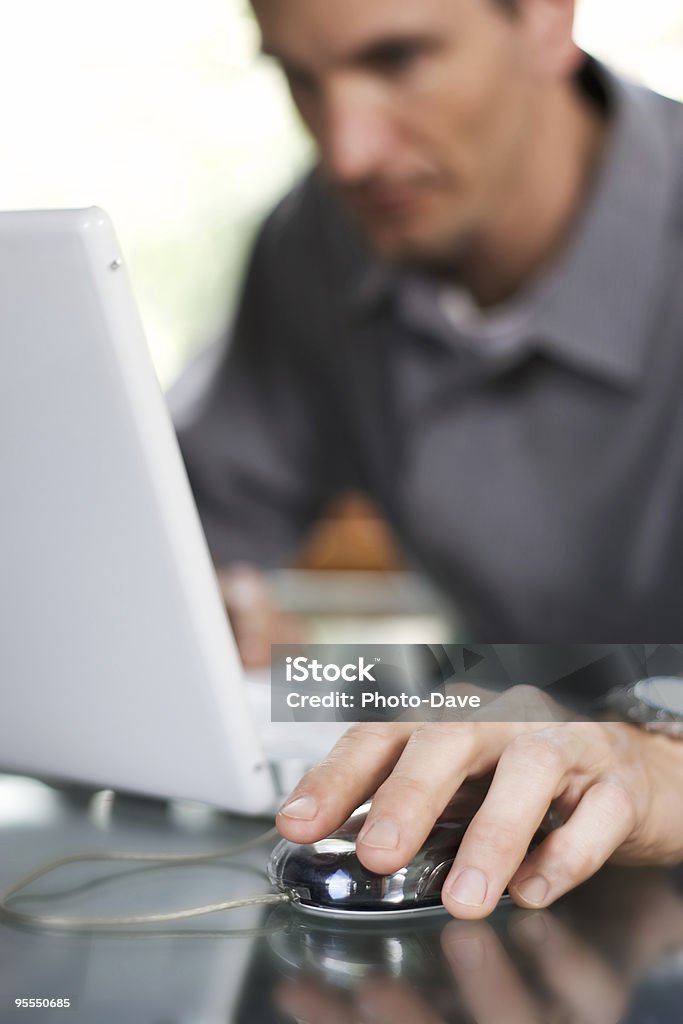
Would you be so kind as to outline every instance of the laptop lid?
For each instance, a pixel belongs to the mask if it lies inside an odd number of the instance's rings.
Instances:
[[[121,252],[110,221],[101,209],[0,213],[0,471],[3,493],[0,533],[0,673],[4,700],[0,721],[0,765],[5,769],[164,797],[195,799],[237,812],[260,813],[270,809],[276,795],[248,708],[240,665],[170,419],[152,367]]]

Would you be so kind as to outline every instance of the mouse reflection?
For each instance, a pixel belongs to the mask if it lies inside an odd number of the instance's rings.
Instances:
[[[669,872],[608,868],[549,910],[534,912],[504,905],[487,921],[470,922],[439,918],[379,924],[368,922],[330,924],[286,910],[276,912],[273,921],[287,917],[287,926],[270,935],[269,942],[276,978],[272,993],[273,1009],[285,1019],[310,1024],[390,1024],[440,1024],[449,1020],[481,1024],[543,1024],[548,1021],[573,1021],[600,1024],[642,1020],[642,999],[632,1018],[627,1015],[641,985],[655,971],[660,980],[665,965],[674,1016],[652,1016],[656,1021],[677,1021],[674,1005],[680,1009],[683,983],[683,899]]]

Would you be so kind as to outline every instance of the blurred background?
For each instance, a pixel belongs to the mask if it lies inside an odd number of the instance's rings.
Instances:
[[[161,386],[169,387],[189,357],[223,330],[234,305],[245,253],[261,216],[310,160],[310,148],[298,123],[277,67],[259,55],[258,35],[246,0],[194,0],[191,4],[154,0],[120,0],[114,5],[81,0],[24,0],[5,13],[0,41],[0,82],[3,100],[0,115],[0,208],[9,209],[99,204],[114,220],[126,256]],[[683,5],[680,0],[651,0],[646,4],[626,4],[621,0],[581,0],[576,33],[582,47],[661,92],[683,99]],[[328,519],[317,527],[298,560],[298,567],[376,571],[403,568],[403,562],[380,518],[362,497],[353,495],[331,510]]]
[[[3,100],[0,115],[0,207],[5,209],[99,204],[112,216],[128,260],[157,371],[164,386],[169,386],[192,351],[216,335],[231,313],[244,253],[260,216],[308,162],[310,152],[276,66],[258,55],[258,35],[246,0],[195,0],[190,4],[153,0],[119,0],[113,5],[87,0],[24,0],[5,13],[0,41],[0,79]],[[658,90],[683,99],[683,4],[678,0],[651,0],[646,4],[626,4],[621,0],[584,0],[579,4],[578,39],[585,48]]]

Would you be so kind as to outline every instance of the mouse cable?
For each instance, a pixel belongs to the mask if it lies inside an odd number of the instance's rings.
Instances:
[[[257,847],[278,836],[277,829],[271,828],[266,832],[246,842],[204,854],[187,855],[181,854],[115,852],[106,851],[79,854],[53,859],[25,876],[4,891],[0,897],[0,914],[18,923],[44,928],[54,928],[62,930],[101,929],[113,928],[125,925],[155,924],[183,920],[243,907],[281,904],[291,902],[291,897],[284,893],[261,894],[172,912],[114,917],[78,918],[36,914],[17,910],[9,904],[33,882],[67,865],[84,862],[121,861],[126,862],[143,862],[168,866],[191,865],[232,857]]]

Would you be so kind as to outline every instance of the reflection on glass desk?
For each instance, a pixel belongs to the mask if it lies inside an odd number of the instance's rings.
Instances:
[[[4,1024],[36,1020],[138,1024],[285,1024],[294,1020],[317,1024],[442,1024],[543,1024],[554,1021],[599,1024],[677,1024],[683,1019],[683,890],[681,870],[607,869],[548,911],[530,913],[507,904],[485,922],[458,922],[445,915],[401,923],[331,923],[310,918],[292,908],[247,908],[169,927],[152,926],[103,932],[67,932],[22,928],[0,921],[0,1021]],[[0,884],[2,888],[52,857],[95,850],[121,850],[202,853],[259,835],[270,822],[234,818],[186,805],[173,805],[54,790],[37,783],[0,776]],[[266,892],[267,845],[229,861],[163,869],[137,866],[75,865],[38,882],[20,905],[35,912],[86,915],[151,913]],[[14,998],[70,997],[75,1007],[69,1011],[14,1009]]]

